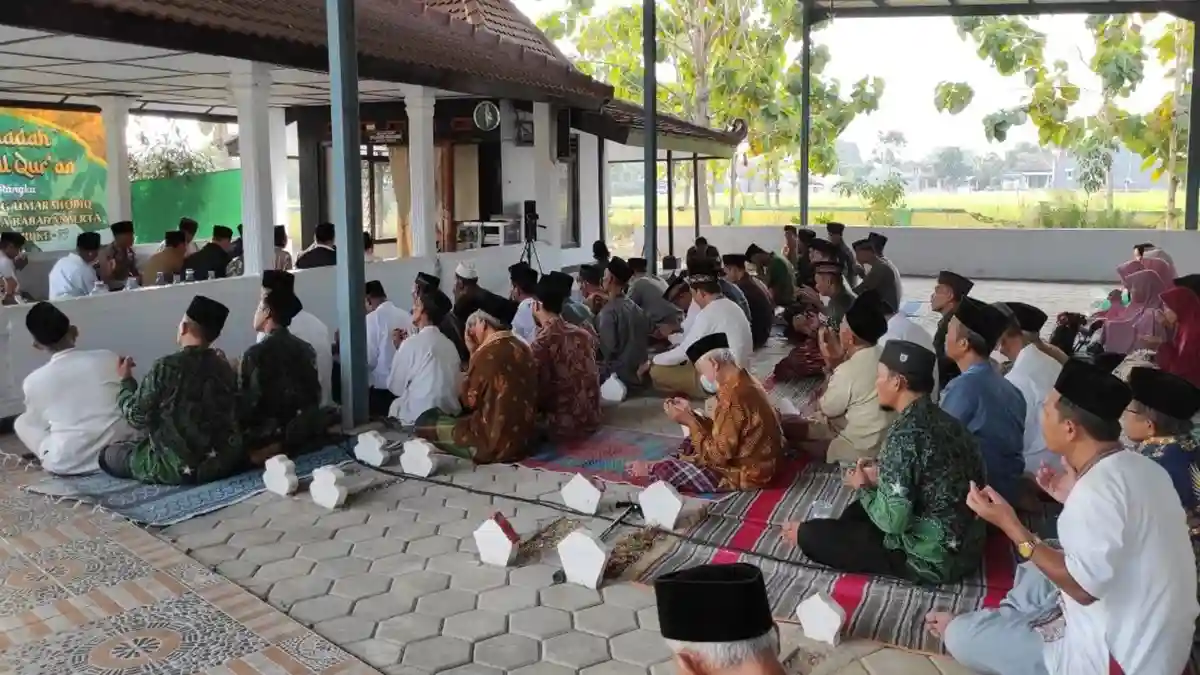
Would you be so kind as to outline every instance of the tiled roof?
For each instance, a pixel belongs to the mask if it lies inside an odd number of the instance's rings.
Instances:
[[[657,134],[696,138],[713,141],[731,147],[736,146],[748,135],[744,122],[738,120],[732,129],[724,131],[703,127],[660,112],[656,119]],[[602,110],[603,115],[621,125],[644,130],[644,108],[628,102],[617,100],[613,100],[605,104]]]
[[[584,75],[554,52],[551,44],[518,12],[494,12],[491,7],[503,7],[507,0],[474,0],[462,4],[476,7],[470,11],[430,7],[446,0],[356,0],[360,77],[395,81],[407,69],[430,76],[451,77],[454,83],[476,88],[465,92],[495,95],[495,85],[518,85],[544,93],[547,98],[566,99],[576,106],[597,108],[612,95],[612,88]],[[310,48],[326,48],[327,40],[324,0],[68,0],[71,5],[97,9],[116,20],[123,15],[214,30],[237,36],[283,41]],[[212,46],[217,55],[250,58],[236,53],[250,47],[233,40]],[[108,38],[108,21],[97,21],[89,37]],[[288,56],[281,52],[275,64],[302,67],[306,64],[285,63]],[[148,45],[161,46],[148,36]]]
[[[472,25],[488,30],[498,36],[504,41],[524,47],[550,59],[569,64],[570,62],[533,22],[508,0],[422,0],[428,7],[445,12]]]

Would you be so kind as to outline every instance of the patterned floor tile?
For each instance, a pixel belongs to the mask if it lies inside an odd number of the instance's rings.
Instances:
[[[69,592],[30,561],[20,556],[12,556],[0,561],[0,617],[11,617],[52,602],[69,597]]]
[[[0,537],[14,537],[35,532],[65,523],[77,517],[78,513],[65,506],[51,502],[47,499],[10,490],[14,494],[0,498]]]
[[[306,632],[283,641],[277,645],[281,650],[298,662],[316,672],[321,672],[352,659],[350,655],[327,640],[311,632]]]
[[[60,546],[40,550],[30,556],[31,561],[52,576],[71,593],[82,594],[94,588],[113,585],[151,575],[154,571],[152,567],[117,544],[107,539],[99,538],[72,541]]]

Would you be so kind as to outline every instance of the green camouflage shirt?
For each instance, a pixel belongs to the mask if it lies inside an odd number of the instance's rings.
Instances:
[[[321,388],[316,367],[316,356],[313,347],[285,329],[279,329],[267,335],[265,339],[247,349],[241,361],[238,418],[247,450],[255,450],[272,442],[281,441],[286,447],[302,444],[324,432],[325,419],[320,410]]]
[[[117,402],[127,422],[135,429],[146,433],[131,457],[131,469],[135,478],[144,482],[169,484],[202,483],[229,475],[239,467],[244,459],[241,439],[235,413],[237,390],[236,377],[230,364],[211,348],[187,347],[156,361],[139,385],[133,378],[125,378]]]
[[[861,490],[860,501],[874,524],[884,532],[885,547],[906,552],[908,566],[919,580],[935,583],[955,581],[979,568],[986,535],[986,526],[965,504],[970,481],[985,485],[982,457],[974,436],[958,421],[924,395],[903,410],[888,430],[880,451],[878,486]]]

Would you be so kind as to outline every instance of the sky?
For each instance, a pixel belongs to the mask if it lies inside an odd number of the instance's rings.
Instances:
[[[860,78],[870,75],[883,78],[887,87],[878,112],[857,117],[840,139],[856,142],[866,158],[881,131],[900,130],[909,142],[903,157],[916,160],[943,146],[959,146],[979,153],[1003,151],[1022,141],[1036,142],[1036,133],[1031,124],[1013,131],[1005,144],[988,143],[981,120],[989,113],[1021,104],[1026,89],[1023,76],[1004,78],[976,55],[973,44],[960,38],[951,18],[837,19],[814,35],[814,41],[830,48],[832,58],[824,73],[841,81],[843,91]],[[1063,59],[1070,65],[1071,80],[1081,87],[1081,99],[1074,109],[1080,115],[1095,110],[1101,101],[1099,79],[1087,69],[1094,43],[1084,24],[1084,16],[1059,16],[1031,19],[1031,25],[1047,34],[1047,60]],[[1144,84],[1121,106],[1133,112],[1150,111],[1170,88],[1164,69],[1155,60],[1148,64]],[[934,106],[934,88],[942,81],[970,83],[976,93],[972,105],[958,115],[940,114]],[[514,0],[518,7],[533,19],[564,5],[562,0]],[[1161,19],[1147,31],[1151,37],[1161,34]],[[598,10],[618,4],[612,0],[598,0]],[[565,53],[574,53],[570,43],[558,44]]]

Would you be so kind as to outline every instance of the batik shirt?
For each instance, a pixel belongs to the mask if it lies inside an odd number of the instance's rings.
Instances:
[[[722,383],[716,396],[716,404],[712,418],[698,415],[698,428],[691,430],[690,437],[693,451],[679,458],[712,471],[720,478],[719,487],[723,490],[748,490],[766,487],[773,479],[783,451],[783,437],[779,416],[762,386],[745,370],[739,368],[737,376],[730,383]]]
[[[564,301],[561,313],[562,318],[568,323],[572,325],[587,328],[593,328],[594,316],[590,309],[585,304],[569,298]]]
[[[243,446],[235,409],[238,391],[236,375],[228,362],[212,348],[186,347],[156,361],[140,384],[131,377],[124,380],[118,398],[118,405],[130,426],[147,434],[139,443],[131,457],[131,470],[135,478],[144,482],[169,484],[201,483],[228,475],[243,461]]]
[[[590,435],[600,426],[599,374],[596,360],[597,340],[594,334],[583,328],[571,325],[558,317],[542,323],[530,345],[538,370],[538,409],[541,427],[551,440],[568,440]]]
[[[239,419],[247,450],[253,450],[275,441],[282,441],[287,448],[318,437],[324,430],[324,418],[320,411],[321,388],[316,366],[316,355],[312,346],[284,329],[276,329],[260,342],[247,349],[240,363]]]
[[[934,583],[954,581],[978,568],[986,536],[985,524],[966,506],[965,499],[971,481],[984,485],[983,462],[976,439],[964,426],[926,397],[920,397],[901,412],[886,434],[879,456],[878,486],[860,490],[859,499],[872,521],[884,534],[886,548],[904,551],[910,569],[919,580]]]
[[[1194,436],[1153,437],[1142,443],[1138,450],[1144,455],[1152,459],[1165,469],[1170,477],[1186,513],[1193,519],[1197,514],[1197,507],[1200,503],[1200,442]]]
[[[470,411],[455,424],[452,437],[456,445],[473,448],[473,458],[478,463],[517,461],[531,452],[536,431],[537,405],[537,368],[530,347],[509,331],[499,331],[494,333],[472,354],[465,378],[461,400],[464,410]]]

